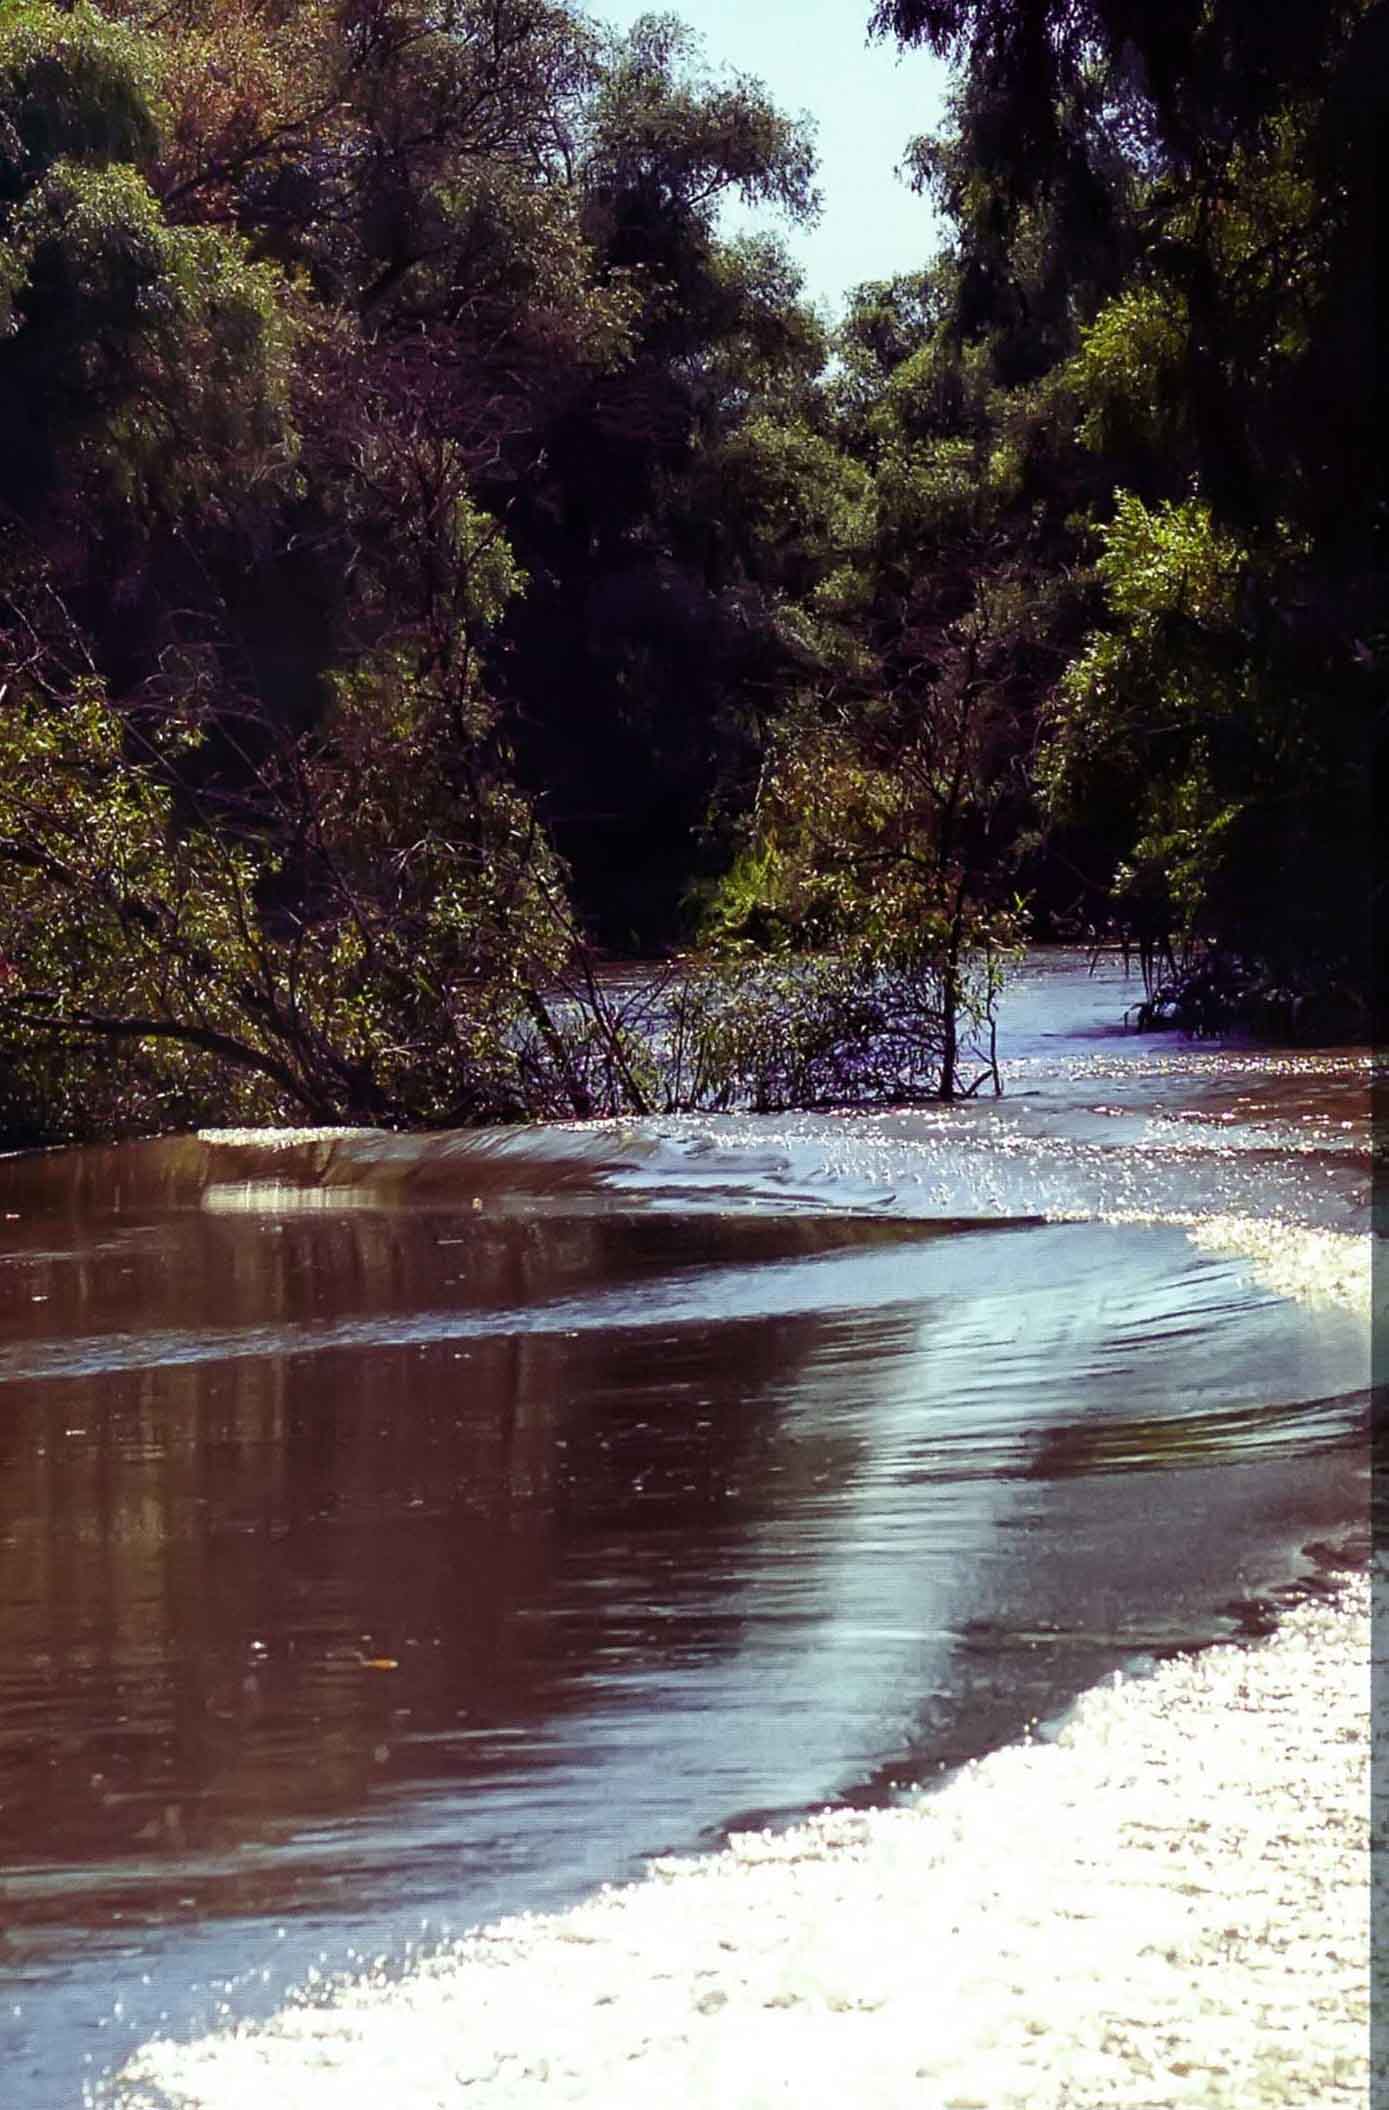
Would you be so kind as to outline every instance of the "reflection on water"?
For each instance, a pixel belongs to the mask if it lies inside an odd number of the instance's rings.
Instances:
[[[400,1955],[424,1916],[461,1926],[519,1906],[552,1904],[752,1816],[892,1792],[1019,1730],[1121,1660],[1230,1631],[1302,1569],[1305,1542],[1359,1527],[1368,1375],[1362,1322],[1273,1298],[1238,1258],[1199,1252],[1179,1229],[1038,1221],[1048,1185],[1096,1213],[1115,1193],[1276,1199],[1309,1225],[1351,1222],[1364,1174],[1360,1071],[1099,1037],[1096,990],[1074,967],[1040,973],[1015,1037],[1018,1097],[941,1116],[670,1124],[429,1140],[361,1135],[293,1144],[190,1140],[0,1163],[0,1377],[0,2048],[11,2110],[52,2110],[163,2018],[180,2028],[258,2005],[319,1957],[340,1965],[353,1947]],[[1169,1130],[1218,1138],[1196,1153]]]

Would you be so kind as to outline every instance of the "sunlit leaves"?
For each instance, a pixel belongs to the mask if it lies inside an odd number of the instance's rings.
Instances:
[[[1280,698],[1241,622],[1241,602],[1254,568],[1250,553],[1197,500],[1150,509],[1132,494],[1124,494],[1104,535],[1099,564],[1111,625],[1093,636],[1060,683],[1042,777],[1056,815],[1076,814],[1101,798],[1116,825],[1127,814],[1130,845],[1114,871],[1116,901],[1134,930],[1157,942],[1186,946],[1208,932],[1215,902],[1230,886],[1229,860],[1243,854],[1237,823],[1278,777],[1280,748],[1293,728],[1280,725]]]
[[[619,210],[624,200],[640,198],[652,206],[675,207],[709,224],[718,199],[736,193],[746,204],[772,203],[799,220],[813,216],[819,202],[813,187],[814,156],[808,125],[781,114],[761,84],[747,76],[715,77],[701,67],[698,42],[676,16],[651,14],[640,19],[615,47],[585,129],[587,180],[596,198]]]
[[[106,20],[84,0],[70,10],[12,0],[0,22],[0,205],[21,197],[60,160],[82,160],[98,165],[151,160],[160,143],[159,54],[153,41],[122,23]]]
[[[142,176],[130,166],[57,162],[10,217],[7,248],[13,274],[10,339],[0,352],[0,397],[23,403],[32,432],[51,448],[46,475],[75,474],[92,490],[105,483],[121,497],[172,503],[208,494],[210,481],[259,472],[271,451],[283,462],[292,446],[288,416],[290,323],[271,273],[249,262],[239,240],[209,230],[170,228]]]
[[[1184,299],[1172,286],[1148,284],[1133,287],[1107,305],[1084,333],[1068,378],[1084,411],[1078,429],[1081,440],[1098,453],[1108,445],[1130,445],[1135,435],[1152,448],[1183,434],[1183,401],[1181,376],[1189,326]]]
[[[502,781],[476,766],[459,774],[440,769],[440,702],[399,659],[343,679],[339,708],[322,735],[293,754],[262,802],[258,829],[229,837],[213,812],[177,793],[177,753],[197,746],[197,728],[140,727],[114,709],[94,676],[68,683],[35,636],[31,651],[43,679],[12,677],[0,702],[0,1052],[52,1125],[81,1131],[105,1120],[158,1121],[172,1112],[406,1119],[427,1122],[507,1117],[524,1109],[516,1039],[526,993],[563,958],[569,927],[555,905],[559,880],[524,801]],[[103,1042],[133,1051],[140,1089],[122,1115],[82,1087],[82,1053]]]

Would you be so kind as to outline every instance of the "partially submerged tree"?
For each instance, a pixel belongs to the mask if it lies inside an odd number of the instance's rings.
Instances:
[[[868,1074],[891,1043],[909,1033],[917,1043],[911,1089],[897,1095],[953,1098],[987,1081],[1000,1090],[993,1025],[994,1005],[1004,967],[1026,930],[1021,901],[1006,890],[1006,863],[992,839],[1011,768],[1016,732],[997,673],[985,609],[976,608],[955,626],[948,646],[933,640],[938,657],[899,692],[831,706],[810,696],[779,725],[770,751],[747,847],[712,905],[709,934],[723,950],[759,949],[836,964],[862,988],[865,1012],[878,1005],[879,1026],[863,1036],[861,1059]]]
[[[523,582],[499,526],[474,497],[479,468],[528,414],[524,348],[548,328],[550,358],[618,356],[623,298],[572,269],[587,253],[573,212],[551,208],[536,157],[564,158],[546,129],[565,109],[590,40],[564,16],[531,9],[454,10],[450,17],[384,4],[227,8],[236,89],[197,12],[23,6],[0,25],[0,392],[18,440],[0,469],[0,955],[0,1020],[15,1101],[31,1125],[61,1131],[234,1112],[427,1121],[502,1118],[527,1110],[510,1046],[516,1020],[568,941],[552,907],[562,888],[545,836],[515,782],[481,674],[481,642]],[[554,39],[567,24],[572,65],[559,66]]]
[[[948,217],[946,249],[928,268],[857,292],[833,347],[776,240],[724,241],[717,208],[735,194],[802,221],[815,211],[810,137],[752,80],[709,72],[688,32],[660,16],[619,37],[552,0],[16,0],[0,25],[0,738],[0,1033],[31,1131],[163,1122],[213,1111],[426,1121],[848,1093],[870,1028],[885,1048],[909,1013],[916,1063],[873,1070],[873,1091],[970,1088],[959,1036],[1032,896],[1042,931],[1112,918],[1156,960],[1219,950],[1245,984],[1325,1022],[1364,996],[1368,754],[1382,680],[1386,487],[1373,300],[1387,0],[1278,13],[1240,0],[884,0],[878,26],[948,53],[961,68],[946,128],[907,157]],[[741,956],[735,975],[687,974],[675,1069],[659,1002],[650,1047],[597,979],[585,939],[660,950],[680,934],[683,896]]]
[[[213,10],[161,0],[31,1],[0,24],[0,396],[28,421],[0,473],[4,806],[0,831],[0,1032],[31,1123],[60,1131],[227,1113],[438,1122],[603,1105],[550,999],[561,969],[585,956],[552,834],[581,862],[594,784],[672,858],[665,929],[709,795],[753,746],[748,728],[806,653],[796,614],[834,553],[803,472],[841,473],[801,411],[824,344],[774,243],[721,244],[714,214],[730,190],[804,216],[813,209],[809,139],[753,82],[706,75],[685,33],[657,20],[618,40],[546,1],[220,0]],[[745,533],[728,512],[734,486],[764,493],[767,532]],[[589,855],[586,905],[601,912],[616,883]],[[618,1047],[600,1002],[588,1002],[598,1047]]]
[[[405,643],[340,679],[332,712],[315,732],[271,747],[234,809],[188,788],[188,766],[206,735],[194,703],[184,711],[115,709],[52,587],[39,575],[0,608],[0,648],[7,666],[0,771],[0,1047],[8,1060],[10,1101],[61,1130],[222,1117],[439,1123],[512,1118],[531,1110],[515,1064],[515,1032],[567,950],[567,933],[551,912],[557,876],[532,814],[487,753],[487,711],[455,666],[435,665]],[[475,605],[508,586],[506,552],[495,543],[471,564]],[[139,1051],[135,1070],[109,1062],[120,1049]]]

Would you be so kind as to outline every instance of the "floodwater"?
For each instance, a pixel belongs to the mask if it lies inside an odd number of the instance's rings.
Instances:
[[[1364,1551],[1370,1385],[1367,1317],[1336,1302],[1287,1298],[1246,1253],[1193,1236],[1203,1219],[1234,1216],[1301,1233],[1305,1266],[1368,1229],[1368,1066],[1352,1052],[1273,1053],[1123,1034],[1120,968],[1037,954],[1006,999],[1006,1097],[898,1114],[652,1121],[450,1137],[206,1137],[0,1160],[0,2060],[6,2110],[123,2102],[118,2064],[150,2035],[192,2035],[273,2008],[308,1977],[410,1956],[505,1911],[559,1906],[657,1856],[834,1802],[883,1801],[1041,1723],[1111,1669],[1259,1626],[1272,1603]]]

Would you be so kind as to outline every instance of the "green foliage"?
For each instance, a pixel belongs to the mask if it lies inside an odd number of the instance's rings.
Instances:
[[[1328,755],[1323,701],[1292,682],[1276,643],[1262,633],[1257,610],[1307,554],[1286,532],[1273,549],[1258,554],[1217,521],[1201,500],[1149,507],[1125,493],[1104,533],[1099,566],[1109,619],[1073,661],[1058,689],[1040,772],[1053,813],[1064,820],[1099,805],[1116,830],[1115,902],[1127,928],[1152,954],[1191,958],[1203,947],[1226,946],[1237,929],[1247,954],[1295,983],[1305,976],[1309,920],[1325,916],[1315,871],[1301,875],[1295,892],[1277,881],[1277,847],[1298,826],[1315,842],[1335,807],[1343,827],[1353,825],[1354,803]],[[1323,924],[1321,967],[1344,971]],[[1321,847],[1323,873],[1337,871]],[[1287,813],[1292,786],[1298,810]]]
[[[890,964],[870,945],[813,956],[699,963],[683,975],[666,1035],[668,1097],[673,1107],[742,1107],[761,1114],[803,1108],[914,1103],[939,1096],[946,1053],[945,996],[941,977],[923,956]]]
[[[792,1108],[899,1105],[938,1097],[950,1038],[943,980],[926,958],[890,966],[868,946],[813,956],[683,955],[654,979],[607,992],[591,975],[551,996],[520,1056],[536,1111],[558,1115],[576,1110],[612,1116],[738,1109],[766,1113]],[[967,1090],[995,1075],[986,1030],[976,1054],[980,1065]],[[991,1013],[991,989],[983,982],[968,991],[984,1026]]]
[[[705,939],[733,958],[769,949],[812,960],[836,1002],[884,1003],[887,1012],[934,1020],[921,1039],[922,1060],[931,1067],[932,1092],[949,1097],[960,1087],[964,1045],[990,1020],[999,974],[1025,929],[1019,902],[1003,897],[978,854],[999,783],[990,749],[997,718],[978,672],[977,634],[964,642],[964,659],[904,725],[885,710],[825,719],[809,702],[780,728],[764,773],[752,840],[705,908]],[[882,1022],[874,1032],[884,1047],[894,1036]]]
[[[40,488],[66,475],[90,494],[148,506],[209,502],[237,480],[256,480],[283,464],[293,445],[289,400],[293,324],[274,273],[250,261],[242,242],[213,230],[169,227],[144,178],[131,167],[57,161],[31,189],[6,226],[8,339],[0,348],[0,402],[16,414],[22,402],[34,449],[47,440]],[[17,458],[32,505],[37,463],[27,447]]]
[[[1112,452],[1124,457],[1138,444],[1153,452],[1176,441],[1186,453],[1181,378],[1189,324],[1182,298],[1174,287],[1148,284],[1131,287],[1107,305],[1085,332],[1066,376],[1083,411],[1078,428],[1079,439],[1096,453]]]
[[[760,83],[745,75],[716,80],[698,66],[698,41],[675,15],[648,14],[614,45],[586,126],[590,189],[620,212],[639,200],[646,209],[657,203],[709,223],[716,199],[732,191],[746,204],[770,203],[800,218],[812,217],[819,204],[813,187],[814,155],[807,126],[780,113]]]
[[[0,795],[0,1028],[10,1061],[11,1095],[41,1111],[49,1131],[80,1132],[102,1116],[84,1097],[84,1055],[101,1043],[139,1050],[138,1093],[126,1073],[126,1118],[140,1125],[189,1114],[440,1122],[512,1117],[526,1107],[514,1049],[528,990],[564,958],[568,932],[554,905],[558,881],[524,800],[475,765],[466,788],[439,770],[438,703],[399,660],[344,677],[337,709],[321,737],[282,758],[283,780],[260,800],[260,831],[233,839],[203,810],[179,816],[176,765],[197,753],[201,728],[166,721],[147,732],[119,715],[91,674],[59,687],[54,663],[7,693]]]
[[[1368,317],[1376,310],[1375,230],[1382,216],[1389,12],[1381,0],[1271,11],[1244,0],[1174,8],[1115,0],[1024,6],[1017,0],[884,0],[874,26],[953,57],[960,69],[948,130],[914,149],[914,170],[954,222],[945,319],[929,349],[895,352],[894,371],[922,365],[915,415],[954,419],[991,444],[979,491],[1016,554],[1039,560],[1053,614],[1037,696],[1045,721],[1038,780],[1055,849],[1082,881],[1075,910],[1093,926],[1113,919],[1152,956],[1218,950],[1250,986],[1367,987],[1368,786],[1383,638],[1384,453]],[[968,353],[984,360],[985,385],[963,386]],[[1099,565],[1085,563],[1085,531],[1098,532]]]
[[[715,637],[684,741],[703,747],[713,662],[726,660],[729,685],[806,651],[812,592],[842,556],[858,478],[803,417],[824,342],[775,243],[718,243],[716,200],[731,190],[804,217],[813,209],[809,142],[755,83],[704,74],[688,39],[668,23],[606,42],[565,9],[518,0],[421,8],[409,0],[220,0],[215,13],[148,0],[26,12],[5,43],[10,198],[0,200],[0,397],[24,406],[26,439],[2,472],[40,560],[5,550],[1,733],[18,804],[6,816],[1,1019],[18,1096],[52,1132],[194,1117],[200,1109],[423,1121],[493,1118],[593,1100],[542,996],[578,943],[561,867],[519,778],[515,749],[565,713],[565,693],[542,666],[518,709],[498,706],[498,677],[525,664],[491,642],[539,588],[528,635],[547,639],[554,582],[592,592],[582,559],[651,547],[662,584],[684,573]],[[647,645],[624,651],[611,686],[632,715],[664,685]],[[738,490],[757,500],[725,551],[691,553]],[[57,849],[80,823],[91,855],[66,862]]]
[[[1199,500],[1150,510],[1131,494],[1121,494],[1113,518],[1103,532],[1103,552],[1098,567],[1112,611],[1125,620],[1126,637],[1138,652],[1150,645],[1165,622],[1175,619],[1208,627],[1234,619],[1235,595],[1243,553],[1232,536],[1215,525],[1209,506]]]
[[[152,39],[123,24],[106,20],[84,0],[70,10],[13,0],[0,24],[0,206],[11,205],[28,193],[60,161],[78,161],[98,165],[151,162],[159,148],[164,114],[160,103],[158,50]]]
[[[817,208],[811,135],[753,80],[716,71],[673,17],[612,35],[558,0],[12,0],[0,20],[0,1015],[9,1120],[57,1133],[195,1119],[204,1110],[423,1121],[969,1088],[964,1037],[989,1026],[992,986],[1031,893],[1042,930],[1115,923],[1149,953],[1221,952],[1220,986],[1363,989],[1368,760],[1384,644],[1385,478],[1373,323],[1389,0],[1286,11],[1223,0],[1172,9],[1142,0],[891,0],[876,22],[959,62],[946,126],[907,155],[948,220],[946,246],[924,269],[859,289],[831,340],[777,239],[721,240],[719,204],[736,197],[806,223]],[[651,1016],[616,1011],[594,976],[585,931],[625,947],[667,946],[690,894],[723,958],[693,962]]]

